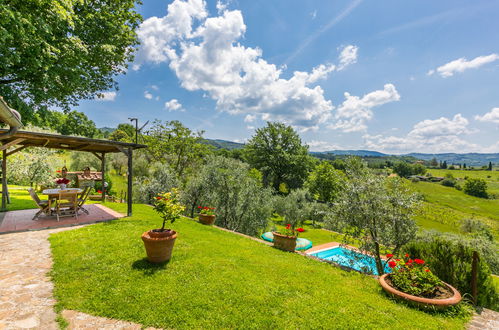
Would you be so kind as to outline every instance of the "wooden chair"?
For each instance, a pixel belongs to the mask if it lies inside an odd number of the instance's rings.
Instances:
[[[55,211],[57,218],[58,222],[60,217],[69,216],[73,216],[77,218],[78,216],[77,212],[78,210],[78,194],[73,190],[60,190],[59,193],[58,198],[56,201]]]
[[[89,195],[92,188],[93,187],[87,186],[86,186],[83,191],[78,198],[78,200],[77,211],[81,211],[80,210],[84,212],[88,215],[89,214],[88,210],[85,209],[84,205]]]
[[[44,214],[49,216],[51,215],[50,202],[51,201],[45,200],[40,200],[40,199],[33,188],[29,188],[28,191],[31,197],[36,204],[39,208],[40,209],[35,215],[32,219],[32,220],[36,220],[41,214]]]

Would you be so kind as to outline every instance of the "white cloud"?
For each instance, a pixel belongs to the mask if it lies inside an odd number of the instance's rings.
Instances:
[[[412,130],[405,136],[400,137],[394,136],[372,135],[364,134],[365,144],[366,148],[387,152],[397,153],[414,152],[434,153],[451,152],[477,152],[491,150],[495,147],[483,148],[476,144],[464,140],[461,136],[472,132],[467,127],[469,123],[467,119],[461,116],[461,114],[457,114],[451,119],[444,117],[433,120],[424,120],[414,125]]]
[[[251,123],[249,122],[254,122],[256,118],[256,116],[255,115],[251,115],[249,114],[245,116],[244,121],[244,122]]]
[[[334,129],[338,129],[344,132],[364,131],[367,129],[366,122],[373,118],[373,113],[372,108],[391,102],[397,101],[401,98],[393,84],[385,84],[383,90],[377,90],[367,94],[360,98],[357,96],[353,96],[348,93],[344,94],[346,99],[338,108],[335,113],[334,117],[336,121],[327,127]]]
[[[330,118],[333,107],[332,102],[324,97],[324,90],[319,86],[311,86],[334,70],[334,65],[318,65],[310,73],[297,71],[288,79],[281,78],[282,70],[262,59],[262,51],[258,48],[245,47],[239,43],[246,30],[241,12],[237,10],[225,10],[218,16],[206,18],[207,14],[204,2],[191,0],[185,2],[177,0],[168,6],[168,14],[163,18],[152,17],[144,21],[138,31],[142,46],[139,51],[141,59],[155,63],[167,62],[179,79],[182,87],[190,91],[200,90],[215,101],[217,110],[234,114],[248,114],[261,117],[265,120],[280,121],[290,124],[302,130],[316,129]],[[200,23],[194,28],[194,22]]]
[[[150,92],[146,91],[145,90],[144,95],[145,98],[150,100],[153,99],[153,96]]]
[[[477,115],[473,118],[478,121],[494,123],[499,124],[499,107],[495,107],[497,108],[494,108],[489,112],[483,115],[484,116]]]
[[[170,111],[182,111],[182,104],[179,103],[177,99],[172,99],[169,101],[165,102],[165,108],[169,110]]]
[[[456,73],[461,73],[469,69],[474,69],[489,63],[499,60],[499,55],[494,53],[489,55],[483,56],[479,56],[469,61],[465,58],[460,58],[445,64],[439,67],[435,70],[431,70],[427,73],[430,75],[437,73],[445,78],[453,76]]]
[[[317,16],[317,10],[315,10],[311,13],[310,14],[312,18],[313,21]]]
[[[357,62],[357,59],[358,47],[353,45],[346,45],[342,50],[339,56],[339,61],[338,70],[342,70],[348,66]]]
[[[117,95],[117,93],[113,91],[109,92],[103,92],[98,94],[95,98],[96,100],[101,101],[114,101]]]
[[[338,145],[325,141],[313,140],[305,143],[309,146],[311,152],[312,151],[330,151],[334,150],[341,149]]]
[[[160,90],[158,89],[160,88],[156,85],[151,85],[151,89],[155,90],[156,91]]]

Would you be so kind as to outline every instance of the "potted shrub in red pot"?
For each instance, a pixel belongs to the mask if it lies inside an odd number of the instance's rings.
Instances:
[[[461,295],[455,288],[439,279],[427,266],[424,260],[418,259],[411,259],[407,253],[404,258],[398,259],[393,259],[393,254],[387,254],[388,266],[392,269],[391,273],[382,275],[379,279],[382,288],[389,294],[400,299],[402,299],[419,306],[425,307],[444,308],[458,304],[461,300]]]
[[[214,207],[202,206],[198,206],[199,212],[198,218],[201,223],[207,225],[212,225],[215,221],[215,209]]]
[[[296,241],[299,233],[304,232],[304,229],[300,227],[295,229],[291,224],[287,224],[283,230],[273,232],[273,239],[274,247],[285,251],[294,252],[296,247]]]
[[[181,205],[178,198],[178,190],[174,188],[171,192],[163,193],[158,194],[155,201],[154,210],[158,212],[163,220],[162,227],[158,229],[154,229],[147,231],[142,234],[142,239],[144,243],[148,260],[154,263],[161,263],[170,260],[172,253],[175,241],[177,237],[177,232],[171,229],[166,229],[165,226],[167,222],[173,223],[180,218],[182,213],[185,209],[185,206]]]

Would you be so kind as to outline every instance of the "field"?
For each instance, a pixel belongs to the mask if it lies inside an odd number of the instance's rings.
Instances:
[[[492,171],[480,170],[464,170],[432,169],[428,169],[428,172],[435,176],[439,177],[443,177],[447,174],[451,174],[457,179],[462,179],[457,182],[463,183],[465,177],[474,178],[478,178],[483,179],[487,181],[488,191],[489,193],[499,195],[499,171],[497,170]]]

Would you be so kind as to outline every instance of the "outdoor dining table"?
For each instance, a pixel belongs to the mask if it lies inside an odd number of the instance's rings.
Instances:
[[[55,188],[53,189],[46,189],[42,191],[42,194],[46,195],[50,198],[48,199],[57,199],[59,196],[59,192],[63,189]],[[69,191],[73,192],[73,190],[75,194],[79,194],[83,192],[83,190],[79,188],[66,188],[65,191]]]

